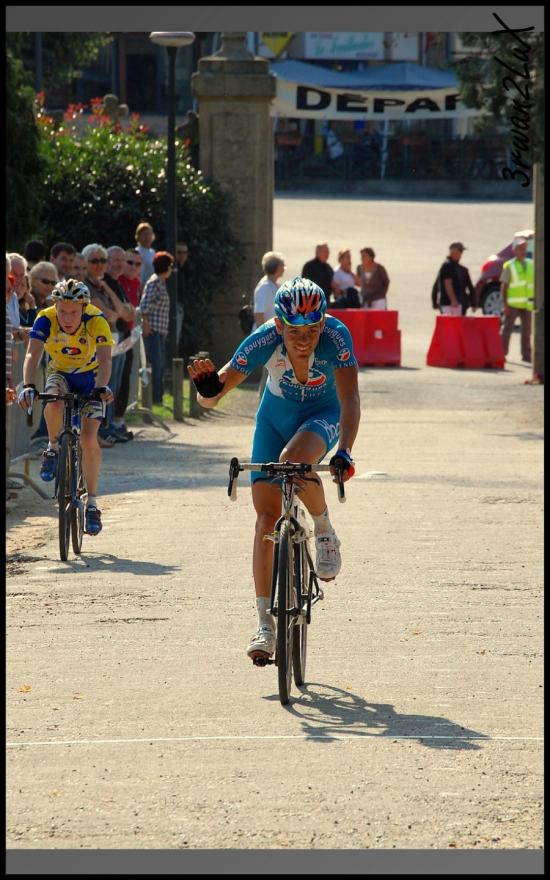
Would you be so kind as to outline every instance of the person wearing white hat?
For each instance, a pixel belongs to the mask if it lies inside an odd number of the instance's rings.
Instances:
[[[531,314],[534,307],[534,267],[533,260],[527,257],[528,240],[521,236],[516,236],[513,241],[514,257],[503,264],[502,272],[500,278],[501,288],[504,304],[504,319],[501,331],[501,335],[505,355],[508,356],[509,344],[512,330],[517,318],[521,320],[521,349],[522,361],[531,363]]]

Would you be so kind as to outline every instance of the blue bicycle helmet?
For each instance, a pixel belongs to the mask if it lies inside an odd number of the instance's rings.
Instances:
[[[322,320],[327,308],[326,296],[321,288],[311,280],[298,276],[281,285],[275,295],[274,304],[275,316],[288,325],[296,326],[316,324]]]

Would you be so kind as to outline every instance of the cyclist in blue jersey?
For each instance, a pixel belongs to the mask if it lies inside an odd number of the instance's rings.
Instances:
[[[329,460],[332,466],[338,458],[344,467],[343,479],[348,480],[354,473],[351,451],[359,427],[360,411],[357,364],[349,331],[340,321],[326,314],[327,303],[322,289],[307,279],[296,277],[279,288],[274,300],[275,317],[257,328],[241,343],[231,359],[218,373],[210,359],[198,359],[187,369],[197,388],[199,404],[207,408],[214,407],[222,397],[238,385],[260,364],[265,364],[269,375],[257,413],[251,460],[258,462],[285,461],[317,463],[337,444],[337,453]],[[263,538],[271,533],[281,512],[281,491],[279,483],[259,472],[252,472],[252,495],[257,517],[254,545],[253,566],[259,627],[246,651],[250,657],[273,654],[275,647],[275,620],[269,613],[273,544]],[[327,581],[335,578],[341,569],[340,543],[331,524],[321,481],[315,474],[315,479],[301,484],[300,497],[313,519],[316,545],[316,571],[319,578]]]

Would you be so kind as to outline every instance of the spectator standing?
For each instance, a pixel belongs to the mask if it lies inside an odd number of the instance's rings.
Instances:
[[[316,246],[315,253],[315,258],[305,263],[302,272],[302,277],[306,278],[312,281],[322,288],[328,301],[331,293],[334,289],[333,284],[334,271],[328,262],[330,251],[327,243],[321,243]]]
[[[28,273],[25,273],[23,285],[19,288],[22,293],[18,293],[18,297],[20,321],[21,328],[31,328],[38,312],[36,301],[31,293],[30,278]]]
[[[170,300],[165,282],[173,270],[174,264],[174,258],[169,252],[160,251],[155,254],[153,261],[154,272],[145,285],[140,305],[144,342],[147,358],[152,368],[153,404],[163,404],[163,379],[165,364],[166,342],[169,326]]]
[[[12,330],[12,339],[15,330],[19,328],[20,324],[19,307],[19,303],[17,295],[14,288],[16,277],[12,272],[11,267],[11,259],[9,254],[6,254],[6,320],[9,320]]]
[[[189,254],[189,250],[188,246],[185,242],[181,242],[176,245],[176,264],[175,268],[176,274],[176,350],[179,352],[185,312],[185,301],[188,285],[187,263]]]
[[[46,246],[41,240],[29,240],[25,245],[23,254],[27,262],[27,269],[29,270],[38,263],[46,259]]]
[[[141,285],[140,274],[143,261],[140,253],[137,248],[130,248],[125,253],[125,263],[122,275],[118,279],[129,301],[135,309],[139,306],[141,294]],[[130,322],[132,328],[134,322]]]
[[[12,287],[18,297],[23,296],[26,291],[26,282],[25,278],[27,274],[27,261],[20,253],[10,253],[9,255],[11,266],[11,274],[13,277]]]
[[[360,250],[361,263],[357,268],[357,273],[361,286],[361,295],[363,302],[363,308],[368,309],[387,309],[387,302],[386,297],[390,281],[385,267],[375,261],[375,253],[373,249],[369,247],[365,247]]]
[[[56,268],[59,280],[66,280],[73,277],[72,272],[74,260],[77,252],[75,247],[71,244],[67,242],[58,242],[52,246],[50,253],[50,260]]]
[[[501,330],[501,334],[505,355],[508,356],[510,337],[515,322],[518,317],[521,323],[521,352],[523,361],[530,363],[532,358],[531,345],[531,335],[532,313],[534,305],[534,261],[527,257],[528,240],[522,237],[516,237],[513,242],[514,257],[504,263],[500,278],[504,307],[504,321]]]
[[[100,309],[109,324],[114,346],[119,340],[117,322],[120,317],[124,317],[125,313],[122,308],[122,303],[104,279],[108,258],[107,250],[99,243],[92,243],[83,248],[82,253],[86,260],[87,267],[86,276],[84,282],[90,291],[91,297],[91,304]],[[111,447],[117,441],[112,428],[112,408],[107,414],[107,426],[101,426],[98,433],[98,441],[102,448]],[[123,364],[116,364],[117,359],[115,356],[112,360],[112,371],[122,370]],[[115,372],[115,377],[112,372],[109,381],[110,388],[114,379],[120,382],[120,375]]]
[[[86,276],[86,261],[81,253],[77,253],[74,258],[71,276],[72,277],[79,281],[84,281]]]
[[[51,294],[54,287],[59,279],[54,264],[47,261],[41,261],[32,267],[29,274],[31,291],[39,311],[54,304]]]
[[[336,288],[334,294],[334,304],[339,308],[359,308],[360,304],[359,295],[356,286],[360,284],[358,276],[353,274],[351,264],[351,250],[348,248],[339,251],[338,256],[339,268],[334,272],[333,281],[333,287]]]
[[[285,271],[285,262],[282,254],[275,252],[267,252],[262,256],[261,266],[264,274],[258,283],[254,291],[253,302],[254,321],[253,330],[274,317],[274,298],[279,286],[279,282]]]
[[[264,274],[258,283],[254,291],[253,302],[254,323],[252,330],[256,329],[275,316],[274,305],[274,299],[279,287],[279,282],[285,270],[285,264],[283,255],[276,252],[268,252],[263,255],[261,264]],[[262,398],[269,373],[264,364],[258,390],[259,397]]]
[[[125,427],[123,417],[128,404],[130,375],[126,368],[126,359],[129,351],[113,356],[113,367],[110,386],[116,399],[107,411],[108,421],[117,442],[125,442],[133,438],[133,434]],[[119,316],[116,325],[116,329],[119,335],[119,342],[129,337],[135,316],[135,309],[129,301],[123,286],[120,282],[126,263],[126,255],[124,249],[118,246],[112,246],[107,249],[108,259],[107,270],[104,276],[104,280],[124,306],[124,317]]]
[[[474,300],[475,293],[468,269],[460,264],[465,247],[461,242],[452,242],[449,247],[449,254],[445,263],[441,266],[439,274],[440,290],[440,310],[443,315],[460,316],[465,314],[468,307]]]
[[[155,239],[155,235],[152,225],[146,222],[140,222],[137,227],[135,233],[136,246],[142,258],[141,281],[143,287],[154,271],[153,260],[155,252],[151,245]]]

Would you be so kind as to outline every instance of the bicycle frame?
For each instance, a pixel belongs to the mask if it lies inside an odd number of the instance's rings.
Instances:
[[[89,400],[97,399],[95,392],[84,394],[69,392],[64,394],[37,393],[34,397],[47,403],[60,401],[64,402],[63,426],[58,438],[60,444],[64,436],[68,435],[70,439],[71,455],[77,454],[80,439],[81,427],[81,407]],[[71,467],[71,507],[82,509],[83,503],[77,496],[77,468]],[[56,476],[54,493],[57,497],[59,483],[59,471]],[[32,423],[32,407],[28,412],[28,418]],[[105,414],[105,404],[103,404],[103,414]]]
[[[295,617],[304,614],[309,625],[311,618],[311,606],[323,598],[323,593],[319,586],[313,563],[307,546],[308,534],[298,520],[299,501],[295,499],[296,488],[295,479],[312,479],[308,474],[320,472],[330,472],[330,466],[288,462],[277,462],[257,464],[253,463],[239,463],[238,458],[232,458],[230,465],[230,475],[228,494],[232,500],[236,500],[236,486],[239,473],[244,470],[261,471],[269,475],[282,477],[282,500],[283,512],[275,525],[273,534],[265,538],[278,544],[282,524],[287,520],[292,528],[292,541],[294,545],[302,544],[308,564],[309,580],[306,593],[301,590],[301,607],[285,610]],[[275,601],[278,572],[278,556],[275,552],[273,562],[270,613],[277,617]],[[341,502],[345,502],[345,493],[342,478],[342,470],[337,468],[338,484],[338,497]],[[295,514],[293,515],[292,505],[296,505]],[[307,597],[307,602],[304,610],[304,601]],[[300,549],[297,555],[302,556]]]

